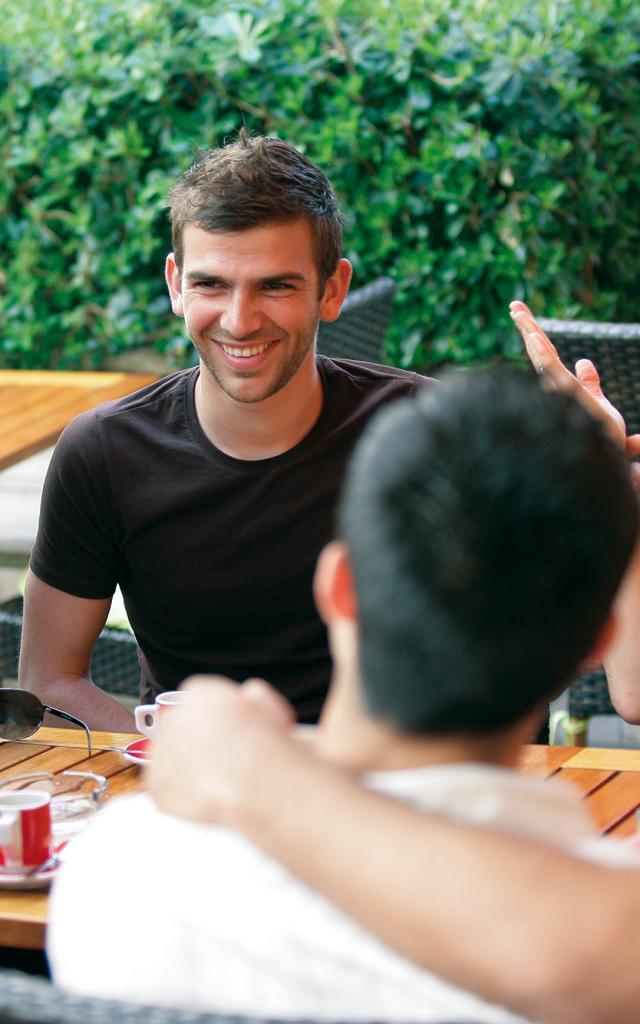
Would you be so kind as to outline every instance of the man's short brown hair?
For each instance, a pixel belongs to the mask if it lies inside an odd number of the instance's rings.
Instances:
[[[177,266],[181,268],[183,260],[183,229],[189,222],[206,231],[240,231],[270,223],[281,223],[303,218],[310,222],[321,295],[328,279],[334,272],[342,253],[342,220],[334,191],[324,173],[289,143],[275,138],[251,137],[242,132],[238,140],[219,148],[202,152],[197,160],[180,178],[169,194],[169,214],[172,225],[172,242]]]

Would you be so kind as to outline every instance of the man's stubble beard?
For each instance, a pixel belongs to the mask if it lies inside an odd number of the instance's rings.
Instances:
[[[298,336],[298,343],[288,359],[280,368],[280,372],[265,392],[254,397],[247,398],[237,395],[224,376],[219,370],[207,349],[199,344],[189,330],[189,337],[199,354],[201,364],[206,370],[211,378],[224,393],[233,400],[250,404],[266,400],[284,388],[296,375],[310,350],[315,348],[319,319],[313,321],[313,327],[310,331]],[[240,381],[249,379],[253,376],[259,376],[260,370],[247,371],[245,376],[239,378]],[[299,343],[304,337],[304,345]]]

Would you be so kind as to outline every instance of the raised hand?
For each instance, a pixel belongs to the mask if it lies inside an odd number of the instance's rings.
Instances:
[[[604,422],[614,438],[625,450],[630,458],[640,453],[640,435],[627,436],[623,417],[602,392],[599,375],[593,363],[586,358],[577,361],[574,374],[563,364],[554,345],[542,329],[525,303],[515,300],[510,305],[510,315],[522,337],[530,360],[537,372],[543,375],[549,386],[571,393],[594,415]]]

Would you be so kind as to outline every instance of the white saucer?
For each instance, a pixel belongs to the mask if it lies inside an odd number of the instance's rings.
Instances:
[[[4,870],[0,870],[0,889],[23,890],[28,890],[46,888],[57,874],[61,866],[59,861],[46,871],[26,876],[19,873],[10,873]]]
[[[151,763],[151,740],[147,738],[141,738],[129,744],[123,749],[122,753],[125,759],[131,763],[137,765],[147,765]]]

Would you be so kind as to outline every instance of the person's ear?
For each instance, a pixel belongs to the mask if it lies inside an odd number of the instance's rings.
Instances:
[[[352,266],[347,258],[341,258],[334,272],[327,281],[320,303],[319,318],[326,322],[336,321],[348,292],[352,274]]]
[[[174,253],[172,252],[167,255],[165,266],[165,278],[169,292],[173,313],[177,316],[184,317],[184,311],[182,295],[182,288],[181,273],[176,262]]]
[[[314,579],[314,595],[317,608],[323,621],[327,624],[338,618],[355,620],[357,615],[357,602],[352,569],[347,547],[342,541],[333,541],[322,550],[317,563]]]
[[[617,631],[617,620],[613,612],[610,612],[607,618],[598,633],[595,641],[589,653],[580,665],[581,670],[588,671],[599,666],[612,645],[614,639]]]

